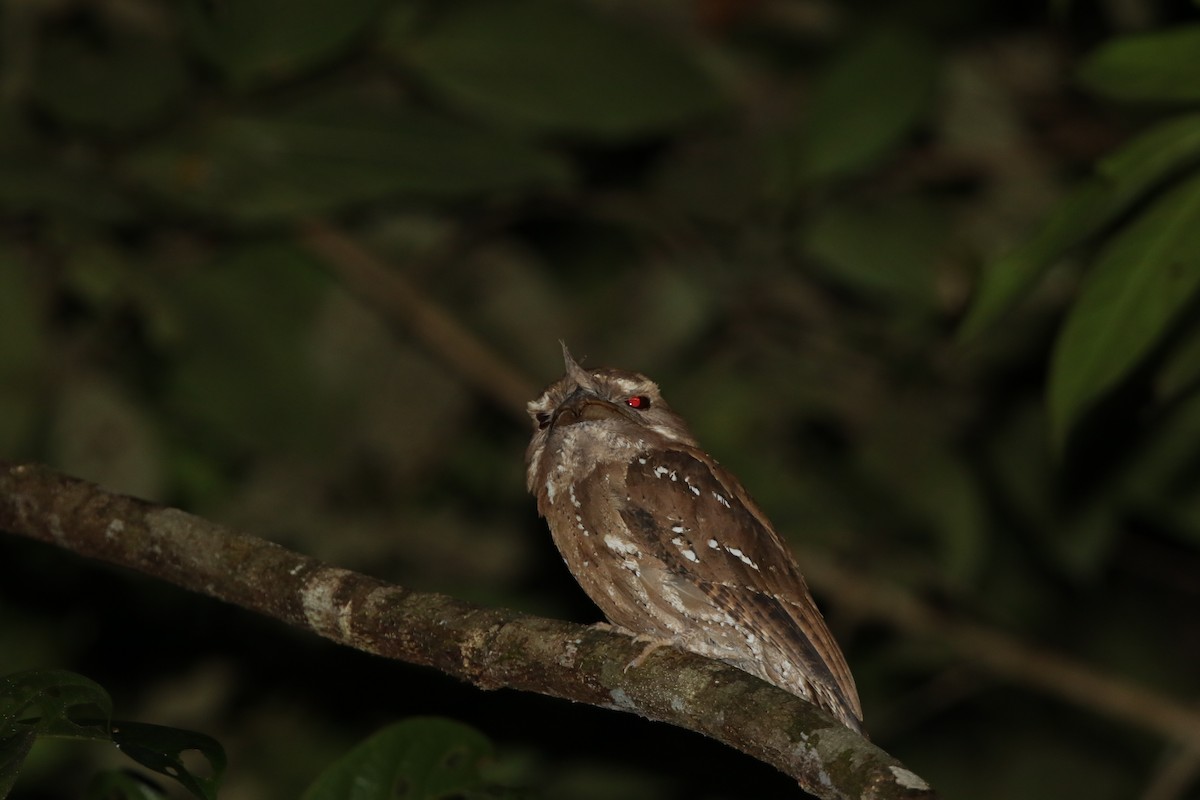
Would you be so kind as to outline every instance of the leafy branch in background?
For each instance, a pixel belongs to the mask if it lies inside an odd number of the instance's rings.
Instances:
[[[976,336],[999,320],[1048,269],[1085,244],[1099,250],[1057,340],[1050,369],[1049,404],[1053,439],[1059,449],[1087,411],[1138,367],[1157,354],[1154,400],[1163,404],[1182,399],[1200,384],[1196,322],[1185,319],[1185,312],[1195,308],[1200,285],[1200,113],[1185,113],[1165,119],[1100,161],[1093,176],[1072,192],[1031,237],[982,272],[983,280],[961,330],[964,338]],[[1083,85],[1095,93],[1128,103],[1200,105],[1200,26],[1182,26],[1175,29],[1127,37],[1101,47],[1082,63],[1078,74]]]

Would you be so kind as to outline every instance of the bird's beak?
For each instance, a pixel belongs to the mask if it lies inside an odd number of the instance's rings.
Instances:
[[[586,389],[580,387],[567,397],[555,410],[552,426],[560,426],[574,424],[579,422],[600,420],[621,417],[621,411],[613,404],[598,397]]]

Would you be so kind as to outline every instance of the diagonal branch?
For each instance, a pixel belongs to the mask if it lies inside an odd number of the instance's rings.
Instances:
[[[1049,650],[1042,649],[992,629],[942,614],[902,589],[864,578],[820,555],[806,552],[801,555],[807,577],[843,611],[884,621],[900,630],[942,641],[962,657],[1000,677],[1017,682],[1094,711],[1150,731],[1193,751],[1200,748],[1200,713],[1171,696],[1103,672]]]
[[[666,647],[653,652],[638,669],[623,669],[643,647],[626,636],[574,624],[477,606],[443,595],[417,592],[337,567],[175,509],[116,494],[37,465],[14,465],[0,460],[0,529],[134,570],[253,611],[366,652],[434,668],[485,689],[512,688],[628,712],[707,735],[783,771],[818,798],[891,800],[935,797],[924,782],[895,759],[814,706],[734,668]]]

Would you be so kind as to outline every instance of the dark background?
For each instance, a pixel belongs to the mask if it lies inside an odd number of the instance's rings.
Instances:
[[[1079,81],[1079,64],[1110,38],[1194,22],[1191,3],[829,2],[485,1],[3,2],[0,228],[0,457],[32,460],[240,528],[337,564],[422,589],[588,623],[599,618],[564,569],[523,485],[527,427],[502,389],[466,374],[443,335],[413,314],[388,312],[311,243],[312,224],[329,226],[380,257],[417,290],[416,307],[441,310],[536,390],[560,375],[559,337],[587,362],[649,373],[709,450],[737,473],[788,539],[949,613],[1193,705],[1200,685],[1200,418],[1195,389],[1200,360],[1193,301],[1105,391],[1065,411],[1048,399],[1059,332],[1109,234],[1150,201],[1140,200],[1046,273],[1008,314],[959,335],[979,284],[1105,156],[1168,112],[1150,103],[1117,103]],[[0,673],[40,666],[74,669],[109,689],[120,717],[200,729],[220,739],[231,757],[223,798],[295,798],[325,765],[381,725],[412,715],[446,715],[475,726],[498,745],[497,776],[547,798],[784,798],[796,791],[773,770],[698,737],[623,715],[505,691],[484,693],[425,670],[366,657],[185,592],[12,537],[0,537]],[[872,738],[952,798],[1197,798],[1196,764],[1158,734],[993,675],[947,642],[823,606],[857,678]],[[106,749],[45,741],[33,750],[15,797],[75,797]]]

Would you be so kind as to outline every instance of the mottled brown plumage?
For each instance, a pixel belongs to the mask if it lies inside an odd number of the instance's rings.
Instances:
[[[527,406],[535,428],[527,453],[527,484],[571,573],[612,624],[634,633],[731,664],[831,711],[850,728],[861,732],[862,713],[854,683],[843,656],[816,607],[792,554],[736,478],[701,449],[683,421],[666,405],[656,385],[643,375],[616,369],[584,370],[562,345],[567,374]]]

